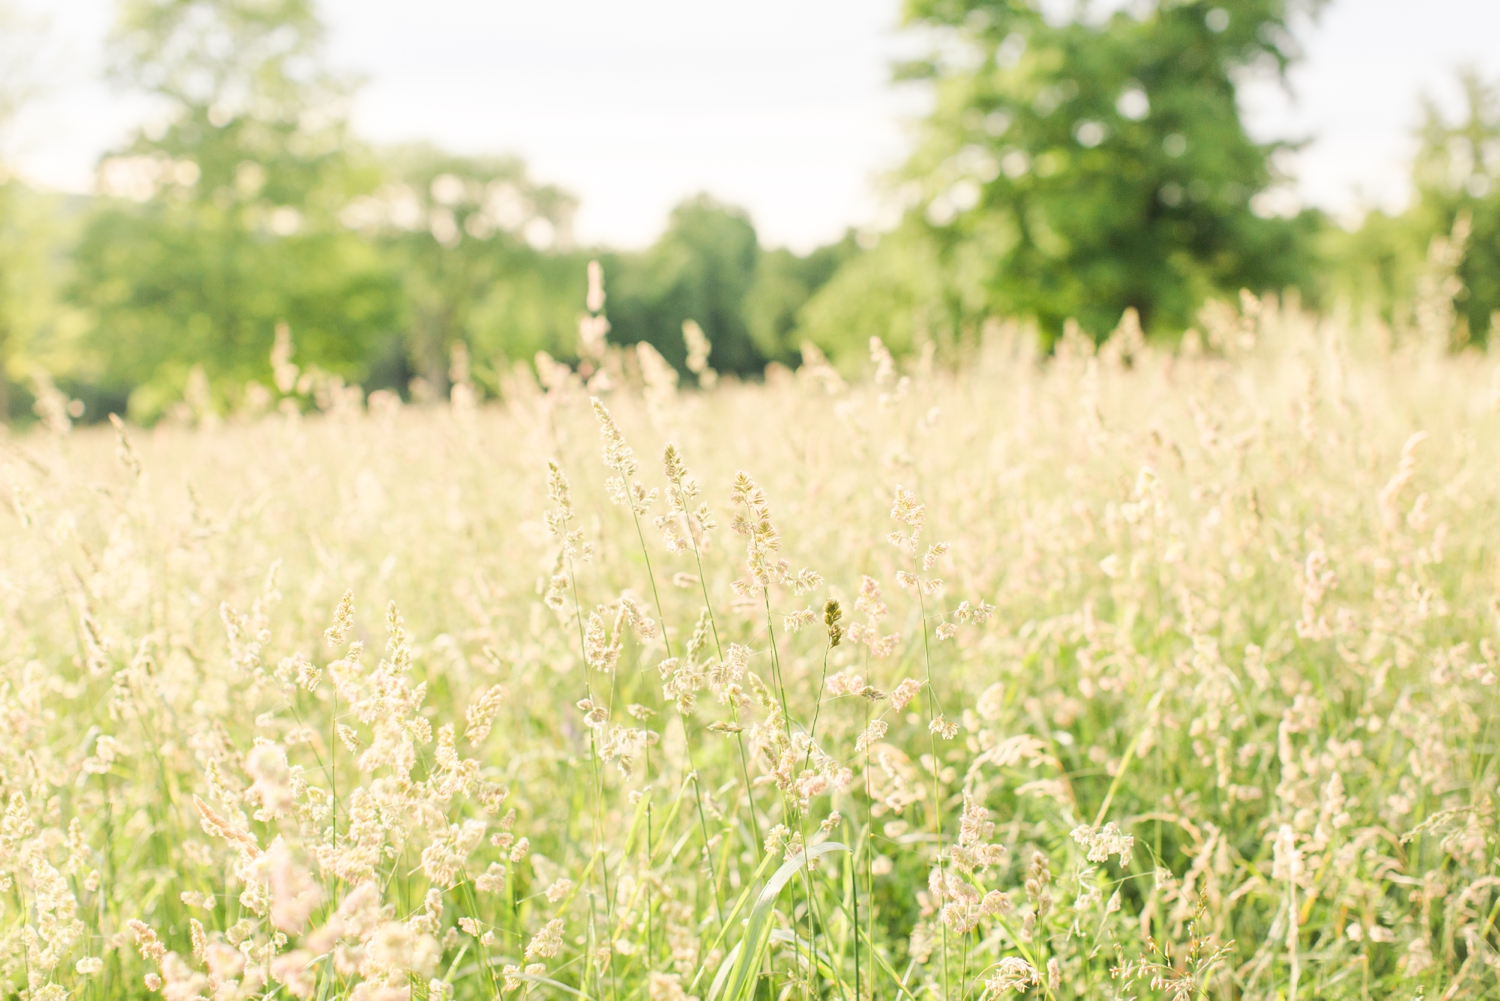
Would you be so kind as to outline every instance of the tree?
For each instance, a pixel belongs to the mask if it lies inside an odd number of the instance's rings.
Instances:
[[[802,257],[785,248],[766,250],[760,254],[752,284],[746,295],[743,311],[748,332],[759,353],[767,359],[790,363],[797,357],[800,337],[798,333],[799,318],[802,308],[814,294],[831,280],[845,264],[860,254],[853,232],[847,233],[842,240],[815,249]]]
[[[1100,19],[1082,2],[1072,18],[1056,23],[1032,0],[907,0],[906,21],[937,38],[931,57],[901,68],[898,76],[930,87],[934,103],[899,191],[908,207],[903,223],[875,253],[934,260],[942,289],[935,304],[920,288],[908,292],[953,329],[995,313],[1033,317],[1051,337],[1072,317],[1097,336],[1113,328],[1126,308],[1135,307],[1149,331],[1181,330],[1210,293],[1282,287],[1302,280],[1316,217],[1276,218],[1284,197],[1273,157],[1282,144],[1257,144],[1247,136],[1238,112],[1236,78],[1253,68],[1282,75],[1298,54],[1287,24],[1294,13],[1315,11],[1322,0],[1230,0],[1142,3]],[[874,274],[900,275],[902,267],[866,265]]]
[[[1454,332],[1455,344],[1488,341],[1500,302],[1500,91],[1471,69],[1461,73],[1459,79],[1466,103],[1461,120],[1451,124],[1434,101],[1424,100],[1424,121],[1419,133],[1421,146],[1412,171],[1418,197],[1406,220],[1421,252],[1432,239],[1453,232],[1461,217],[1468,220],[1469,235],[1456,274],[1463,287],[1457,303],[1459,329]]]
[[[402,326],[407,332],[407,358],[437,394],[447,392],[450,354],[455,343],[463,341],[471,355],[482,361],[530,359],[538,349],[568,356],[575,349],[576,319],[585,295],[585,258],[570,251],[574,198],[559,188],[531,181],[522,162],[514,157],[458,157],[425,145],[415,144],[388,151],[380,158],[385,182],[375,191],[352,201],[343,212],[344,221],[379,244],[402,276]]]
[[[23,20],[9,3],[0,0],[0,424],[9,421],[11,407],[11,380],[21,375],[15,371],[24,339],[20,302],[35,279],[26,275],[28,250],[35,250],[28,228],[21,219],[28,194],[6,164],[11,128],[17,114],[36,89],[35,72],[28,53],[35,51],[37,40],[36,26]]]
[[[665,233],[648,251],[638,255],[619,255],[605,261],[606,273],[610,275],[609,317],[611,325],[610,339],[625,345],[647,340],[671,363],[685,372],[686,352],[681,331],[685,320],[697,321],[712,342],[712,366],[721,371],[743,373],[760,372],[767,359],[752,338],[743,310],[761,256],[755,230],[746,213],[701,195],[674,208]]]
[[[1471,69],[1458,74],[1465,106],[1456,120],[1450,120],[1434,100],[1424,98],[1411,179],[1415,198],[1403,212],[1369,211],[1354,231],[1330,230],[1323,243],[1330,287],[1360,311],[1378,315],[1398,337],[1419,333],[1421,310],[1438,304],[1419,300],[1449,297],[1440,287],[1453,262],[1443,262],[1447,249],[1459,255],[1452,276],[1461,287],[1451,304],[1455,330],[1440,333],[1454,345],[1489,342],[1500,305],[1500,90]],[[1462,245],[1454,248],[1451,238],[1455,232],[1468,234]]]
[[[369,373],[369,362],[397,344],[398,285],[379,253],[340,222],[339,214],[353,196],[376,186],[379,171],[349,140],[344,119],[345,86],[325,72],[317,61],[322,32],[308,0],[126,0],[112,42],[114,79],[154,95],[167,115],[165,127],[142,129],[129,144],[102,160],[99,181],[108,196],[91,216],[77,249],[73,298],[93,316],[90,342],[101,378],[132,389],[131,406],[138,416],[151,417],[177,396],[192,366],[201,364],[223,395],[233,395],[248,378],[265,378],[276,323],[291,324],[301,360],[362,381]]]

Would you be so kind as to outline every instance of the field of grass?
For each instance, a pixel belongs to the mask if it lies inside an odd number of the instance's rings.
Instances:
[[[516,377],[503,404],[411,407],[335,394],[326,413],[285,412],[147,429],[67,426],[1,437],[0,598],[0,990],[38,1001],[128,998],[520,998],[607,1001],[1049,998],[1483,998],[1499,993],[1496,728],[1500,427],[1492,360],[1407,346],[1249,301],[1247,313],[1220,311],[1210,351],[1172,354],[1114,339],[1098,355],[1070,341],[1045,361],[1000,329],[958,367],[875,356],[871,380],[849,385],[816,361],[758,384],[678,391],[651,357],[610,353],[611,389],[544,367],[548,390]]]

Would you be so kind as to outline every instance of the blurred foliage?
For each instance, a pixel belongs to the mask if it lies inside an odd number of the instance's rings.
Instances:
[[[1500,90],[1469,69],[1458,76],[1464,101],[1458,120],[1450,121],[1432,98],[1424,100],[1419,150],[1413,166],[1414,201],[1402,213],[1370,212],[1353,232],[1333,231],[1327,238],[1326,259],[1332,264],[1330,284],[1359,310],[1377,313],[1397,336],[1416,325],[1424,278],[1440,265],[1433,259],[1448,234],[1468,229],[1456,270],[1457,328],[1452,336],[1456,347],[1468,342],[1487,343],[1500,305]]]
[[[584,294],[584,258],[570,252],[550,253],[571,246],[570,230],[575,201],[562,190],[530,181],[520,160],[507,157],[483,158],[455,157],[423,144],[393,149],[380,159],[385,183],[377,190],[348,204],[342,221],[375,242],[400,275],[401,323],[409,362],[435,393],[446,393],[449,362],[454,342],[464,341],[471,355],[494,360],[529,358],[538,350],[565,354],[571,350],[577,313]]]
[[[1033,318],[1050,339],[1072,318],[1097,338],[1112,330],[1127,307],[1136,309],[1148,331],[1177,332],[1189,325],[1205,297],[1240,289],[1276,290],[1305,281],[1311,261],[1308,235],[1319,223],[1312,213],[1286,220],[1275,157],[1281,144],[1256,144],[1245,134],[1236,103],[1236,81],[1247,71],[1281,75],[1298,55],[1287,24],[1294,14],[1315,12],[1320,0],[1242,0],[1134,5],[1100,20],[1086,13],[1058,23],[1026,0],[908,0],[906,19],[934,39],[930,57],[901,67],[899,76],[930,88],[934,102],[899,192],[907,218],[863,269],[874,282],[877,302],[860,295],[854,282],[836,282],[810,311],[826,348],[874,333],[903,344],[914,326],[956,333],[992,314]]]
[[[761,253],[753,225],[743,212],[722,206],[704,195],[678,206],[671,214],[666,231],[654,246],[641,255],[623,255],[603,262],[610,279],[610,339],[625,345],[649,340],[676,368],[685,369],[686,349],[680,333],[684,320],[695,320],[710,334],[713,365],[726,371],[748,372],[762,369],[767,357],[753,340],[743,311],[754,280]]]
[[[180,395],[192,365],[202,364],[218,390],[232,394],[249,379],[264,375],[276,322],[292,324],[302,358],[351,379],[366,379],[372,360],[391,350],[399,307],[391,262],[339,222],[346,202],[377,184],[380,172],[349,141],[343,113],[344,88],[319,70],[315,56],[321,33],[308,2],[247,3],[242,0],[133,0],[122,5],[112,71],[120,81],[147,90],[166,108],[166,124],[145,129],[100,165],[101,198],[75,248],[72,297],[94,319],[87,344],[97,379],[131,393],[131,412],[143,419],[153,418]]]
[[[872,334],[900,353],[929,343],[945,353],[974,342],[995,317],[1033,323],[1048,343],[1072,320],[1099,338],[1135,308],[1148,334],[1172,338],[1195,324],[1204,299],[1297,287],[1309,304],[1378,313],[1397,337],[1439,292],[1456,300],[1459,342],[1485,339],[1500,303],[1500,96],[1473,73],[1463,78],[1468,110],[1452,123],[1428,102],[1410,210],[1370,214],[1352,231],[1298,208],[1280,157],[1291,146],[1252,142],[1239,119],[1237,87],[1248,75],[1279,78],[1298,57],[1290,21],[1317,12],[1323,0],[1143,0],[1101,17],[1085,3],[1064,19],[1028,0],[907,0],[907,26],[931,41],[930,57],[898,67],[898,78],[927,89],[933,100],[909,162],[891,181],[887,232],[854,234],[805,255],[763,247],[747,214],[702,194],[677,206],[655,245],[632,253],[578,247],[572,238],[573,196],[532,178],[517,158],[456,156],[423,144],[376,150],[360,142],[347,125],[352,83],[327,71],[313,0],[122,0],[110,50],[113,81],[152,97],[158,117],[100,162],[98,196],[61,197],[0,180],[0,415],[26,415],[36,371],[45,371],[95,419],[116,408],[148,422],[166,412],[196,378],[218,408],[238,406],[274,380],[269,356],[279,323],[291,330],[299,372],[417,395],[447,393],[450,361],[461,344],[474,380],[498,393],[508,368],[541,352],[574,362],[589,259],[604,263],[612,340],[651,343],[686,375],[683,322],[697,321],[711,339],[713,369],[753,377],[771,362],[794,364],[809,340],[848,370],[862,366]],[[20,74],[0,75],[0,130],[28,93]],[[1455,227],[1470,229],[1452,268],[1434,258]]]
[[[478,382],[497,392],[504,367],[542,351],[573,359],[589,254],[572,246],[573,197],[555,187],[534,182],[515,157],[457,157],[421,144],[376,151],[359,143],[347,129],[348,86],[320,68],[321,29],[307,0],[131,0],[121,5],[111,71],[117,81],[155,96],[164,116],[100,162],[100,190],[68,247],[66,292],[75,335],[47,366],[73,394],[128,405],[136,419],[152,421],[182,397],[195,369],[200,369],[218,406],[242,404],[249,384],[272,381],[270,354],[279,323],[289,326],[300,371],[330,375],[365,387],[444,394],[454,345],[463,342]],[[679,366],[685,362],[681,328],[689,318],[703,325],[713,342],[716,368],[756,374],[770,358],[788,358],[792,316],[842,256],[833,251],[805,260],[782,250],[764,257],[745,213],[699,197],[680,206],[658,244],[641,253],[607,254],[614,338],[624,344],[648,339]],[[24,382],[24,365],[10,364],[11,382]],[[38,328],[31,341],[61,342]],[[22,226],[0,226],[20,239]]]

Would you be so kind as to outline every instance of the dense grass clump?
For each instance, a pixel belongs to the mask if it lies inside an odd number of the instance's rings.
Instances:
[[[1244,314],[1221,311],[1207,353],[1155,351],[1124,333],[1097,352],[1071,339],[1043,360],[997,330],[957,373],[874,350],[874,380],[850,387],[812,351],[799,373],[687,392],[648,347],[626,357],[597,334],[581,375],[541,359],[544,388],[517,375],[502,406],[477,407],[461,382],[450,406],[413,408],[338,392],[322,415],[285,411],[181,427],[53,430],[0,439],[12,510],[0,518],[0,986],[29,998],[435,998],[741,999],[1216,998],[1494,997],[1497,982],[1496,705],[1500,426],[1491,361],[1398,349],[1249,300]]]

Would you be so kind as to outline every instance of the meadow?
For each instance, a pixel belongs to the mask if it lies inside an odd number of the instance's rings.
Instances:
[[[1075,336],[1043,358],[1020,329],[993,326],[978,345],[893,360],[877,340],[866,377],[846,379],[815,352],[758,382],[686,388],[655,353],[592,344],[598,371],[517,369],[500,403],[478,404],[459,367],[452,402],[420,407],[323,383],[317,408],[256,396],[264,412],[137,426],[70,427],[65,402],[52,401],[46,428],[0,437],[7,510],[0,515],[0,986],[31,1001],[133,998],[466,999],[964,1001],[995,998],[1483,998],[1500,992],[1496,853],[1500,370],[1486,356],[1249,298],[1207,311],[1202,335],[1173,350],[1145,345],[1129,322],[1099,349]]]

